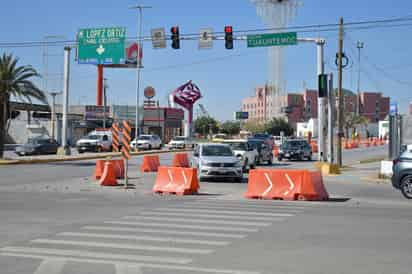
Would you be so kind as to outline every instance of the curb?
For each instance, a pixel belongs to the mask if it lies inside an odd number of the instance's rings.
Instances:
[[[110,157],[121,157],[121,152],[112,152],[110,153],[104,153],[99,155],[87,156],[79,156],[55,158],[31,159],[20,159],[0,160],[0,166],[5,165],[33,164],[37,164],[57,162],[68,162],[88,160],[103,159]],[[149,151],[131,152],[131,156],[137,156],[155,154],[163,154],[179,152],[189,152],[193,150],[186,149],[185,150],[161,151]]]

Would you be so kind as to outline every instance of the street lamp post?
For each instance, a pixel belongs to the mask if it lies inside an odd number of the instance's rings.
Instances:
[[[103,128],[106,129],[106,121],[107,117],[106,116],[107,100],[107,78],[104,78],[103,81],[104,82],[103,87]]]
[[[364,46],[364,43],[360,41],[357,42],[358,54],[358,74],[357,91],[357,103],[356,114],[359,115],[360,115],[360,86],[361,68],[361,50]]]
[[[150,6],[137,5],[135,6],[130,7],[130,9],[137,9],[139,10],[138,31],[138,43],[137,64],[137,78],[136,99],[136,109],[135,126],[135,130],[136,130],[135,134],[136,138],[139,134],[140,130],[140,115],[139,111],[140,97],[140,92],[141,72],[141,68],[142,68],[141,64],[142,46],[143,46],[142,39],[142,17],[143,9],[148,9],[153,7]]]
[[[55,139],[56,116],[56,112],[55,107],[56,102],[55,100],[56,96],[62,94],[62,92],[51,92],[49,93],[52,97],[52,101],[51,118],[51,138],[54,139]]]

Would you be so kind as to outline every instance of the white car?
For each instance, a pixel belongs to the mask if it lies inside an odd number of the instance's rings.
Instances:
[[[195,144],[194,140],[192,138],[183,136],[177,136],[173,138],[172,139],[169,143],[168,146],[170,149],[179,149],[190,148],[194,148]]]
[[[226,140],[222,143],[228,144],[230,145],[236,157],[241,161],[243,169],[244,172],[248,170],[253,169],[256,167],[259,157],[259,154],[256,148],[249,144],[247,140]]]
[[[159,136],[155,135],[140,135],[138,138],[133,140],[130,145],[132,149],[138,149],[142,150],[143,149],[147,150],[156,149],[161,149],[162,145],[162,142]]]

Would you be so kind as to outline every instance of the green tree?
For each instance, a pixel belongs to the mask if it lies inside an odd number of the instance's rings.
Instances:
[[[282,118],[273,118],[273,119],[265,124],[265,132],[266,132],[275,136],[279,136],[281,132],[285,132],[284,133],[285,136],[289,136],[293,135],[294,131],[293,127],[284,119]]]
[[[366,132],[366,128],[369,122],[369,120],[367,117],[358,115],[354,113],[350,112],[352,113],[346,113],[344,117],[344,124],[345,134],[347,138],[350,138],[349,134],[349,130],[353,130],[352,131],[353,134],[355,132],[357,127],[359,126],[365,129]]]
[[[219,128],[220,128],[220,132],[223,133],[230,135],[235,135],[239,134],[240,130],[240,123],[235,121],[227,121],[223,123],[222,123]]]
[[[204,136],[206,136],[210,133],[217,133],[218,131],[218,123],[214,118],[206,116],[205,116],[197,118],[194,122],[194,128],[195,132]]]
[[[10,116],[9,105],[11,95],[12,96],[28,103],[32,103],[32,99],[36,99],[47,104],[47,98],[44,92],[39,89],[32,81],[33,78],[40,76],[35,69],[30,66],[17,66],[19,59],[12,56],[12,54],[3,54],[0,58],[0,158],[3,157],[5,139],[7,134],[7,123]]]
[[[253,121],[247,121],[249,122],[245,122],[242,126],[242,128],[254,134],[255,133],[261,133],[265,131],[265,128],[263,124]]]

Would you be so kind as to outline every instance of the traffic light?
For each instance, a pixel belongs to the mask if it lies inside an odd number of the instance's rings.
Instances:
[[[233,31],[232,26],[225,26],[224,30],[225,32],[225,48],[228,49],[233,49]]]
[[[171,28],[171,32],[172,48],[175,49],[180,49],[180,41],[179,32],[179,28],[178,26],[174,26]]]
[[[319,98],[324,98],[328,96],[328,79],[327,74],[321,74],[317,77],[319,77],[318,82],[318,94]]]

